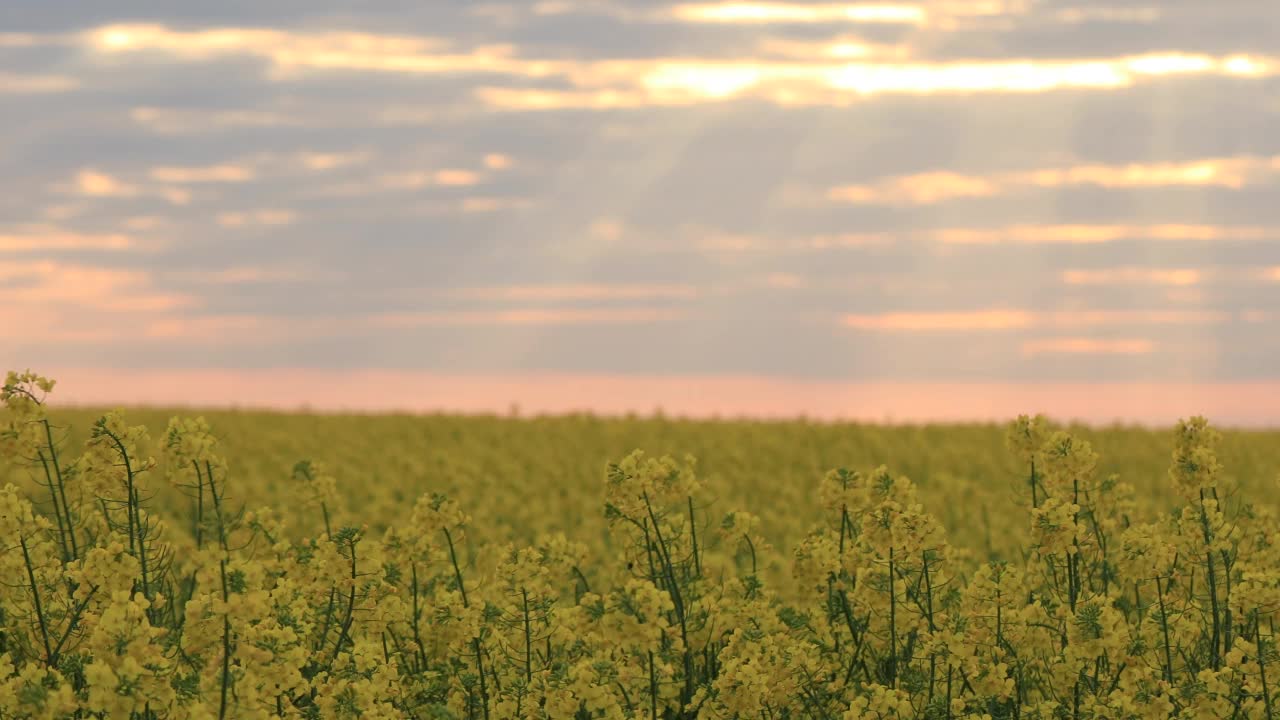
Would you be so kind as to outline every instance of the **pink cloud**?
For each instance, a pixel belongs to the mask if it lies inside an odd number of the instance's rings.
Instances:
[[[551,309],[518,309],[487,311],[453,311],[397,313],[388,313],[371,317],[370,321],[375,325],[383,327],[415,327],[480,325],[515,326],[643,324],[676,320],[684,314],[679,310],[664,308],[642,308],[573,308]]]
[[[287,209],[265,209],[249,212],[238,211],[221,213],[216,216],[216,220],[220,226],[231,228],[263,226],[281,226],[293,224],[297,219],[297,215],[294,211]]]
[[[697,297],[697,289],[689,285],[610,285],[576,284],[572,285],[527,285],[476,287],[447,291],[448,295],[461,298],[483,300],[530,301],[572,301],[662,299],[691,299]]]
[[[43,260],[30,262],[0,262],[0,279],[13,279],[21,282],[13,286],[0,288],[0,301],[17,306],[68,306],[97,311],[165,310],[186,306],[191,300],[186,296],[155,291],[150,286],[150,275],[142,270],[126,270],[67,264]]]
[[[994,229],[964,228],[941,229],[927,234],[927,238],[946,244],[1050,244],[1054,243],[1075,244],[1106,243],[1128,238],[1177,241],[1186,240],[1211,241],[1238,241],[1261,240],[1280,236],[1280,228],[1261,227],[1163,224],[1165,225],[1020,225]]]
[[[1073,328],[1135,325],[1204,325],[1230,322],[1233,317],[1230,313],[1209,311],[1187,310],[1116,311],[1112,310],[1072,310],[1041,312],[1011,309],[988,309],[972,311],[896,312],[873,314],[847,314],[840,321],[846,327],[859,330],[902,332],[979,330],[1008,330],[1041,327]]]
[[[1114,267],[1091,270],[1066,270],[1062,272],[1063,282],[1069,285],[1116,285],[1121,286],[1154,285],[1187,286],[1199,284],[1204,276],[1203,271],[1192,268],[1167,269],[1130,267]]]
[[[842,319],[846,327],[862,330],[908,331],[959,330],[1000,330],[1029,327],[1035,322],[1035,314],[1026,311],[1016,310],[983,310],[963,312],[910,312],[875,314],[849,314]]]
[[[135,248],[138,243],[131,237],[120,234],[89,234],[66,231],[50,227],[41,227],[18,233],[0,234],[0,252],[28,252],[78,250],[127,250]]]
[[[1144,339],[1105,339],[1082,337],[1067,337],[1063,338],[1044,338],[1023,342],[1020,349],[1024,356],[1033,356],[1051,354],[1086,355],[1125,355],[1148,354],[1154,351],[1155,346],[1152,341]]]

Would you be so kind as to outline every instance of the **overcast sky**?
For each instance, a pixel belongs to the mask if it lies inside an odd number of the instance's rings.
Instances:
[[[367,406],[504,406],[555,386],[565,407],[668,406],[700,411],[799,413],[859,406],[857,387],[1041,388],[1034,401],[1013,391],[997,410],[919,392],[921,416],[998,414],[1092,386],[1148,388],[1163,410],[1108,391],[1090,405],[1101,416],[1163,417],[1207,409],[1245,422],[1278,422],[1280,372],[1280,13],[1273,0],[808,2],[670,3],[648,0],[472,1],[88,2],[0,0],[0,364],[61,371],[70,398],[216,402],[251,384],[296,377],[275,404],[324,403],[325,388],[361,373]],[[126,370],[174,378],[169,390],[130,395]],[[572,393],[590,378],[615,388]],[[489,388],[468,398],[459,377]],[[457,398],[432,402],[443,386]]]

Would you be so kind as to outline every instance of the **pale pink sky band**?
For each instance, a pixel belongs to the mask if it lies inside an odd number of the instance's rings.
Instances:
[[[58,404],[124,406],[240,407],[294,410],[306,407],[318,411],[507,413],[514,404],[526,415],[590,411],[600,415],[649,414],[660,407],[667,416],[840,419],[879,422],[964,421],[1007,420],[1019,414],[1043,412],[1057,419],[1101,423],[1120,422],[1167,426],[1180,418],[1200,414],[1221,426],[1280,427],[1280,381],[1201,383],[1129,383],[849,382],[800,380],[755,376],[681,376],[545,373],[505,374],[468,374],[383,370],[259,369],[247,370],[126,370],[47,368],[37,370],[59,381],[51,400]]]

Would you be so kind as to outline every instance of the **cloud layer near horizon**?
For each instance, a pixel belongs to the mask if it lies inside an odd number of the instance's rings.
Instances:
[[[0,3],[0,345],[6,367],[224,369],[250,374],[293,368],[338,371],[699,377],[740,376],[839,383],[1266,383],[1280,378],[1280,106],[1280,25],[1270,0],[1240,0],[1227,9],[1181,0],[1148,3],[1018,0],[879,2],[440,1],[405,11],[401,3],[237,2],[185,7],[149,3]]]

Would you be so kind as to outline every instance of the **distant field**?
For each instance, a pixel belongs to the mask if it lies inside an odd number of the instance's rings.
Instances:
[[[745,508],[761,516],[768,537],[786,548],[820,518],[815,488],[825,472],[834,468],[868,471],[880,465],[914,480],[924,491],[923,502],[966,546],[985,547],[988,517],[1027,501],[1025,470],[1006,447],[1003,424],[906,425],[896,426],[843,423],[708,421],[570,416],[523,419],[497,416],[309,414],[244,411],[139,408],[126,411],[130,424],[146,425],[158,439],[172,416],[205,417],[222,445],[237,498],[251,508],[257,504],[292,507],[297,486],[289,480],[293,466],[302,459],[323,463],[337,480],[345,513],[377,528],[396,522],[420,493],[443,492],[458,500],[474,520],[473,538],[528,541],[541,532],[558,530],[589,541],[598,540],[605,527],[601,506],[605,466],[638,448],[654,455],[696,456],[698,473],[714,490],[714,510]],[[1097,428],[1070,427],[1100,454],[1099,475],[1117,473],[1155,507],[1164,508],[1176,500],[1167,491],[1171,431],[1125,427]],[[1280,432],[1226,431],[1219,453],[1227,474],[1255,492],[1280,498]],[[54,409],[54,424],[68,428],[69,447],[77,447],[106,408]],[[991,532],[991,543],[1008,548],[1020,538],[1022,529],[996,525]],[[294,528],[311,532],[315,517],[299,518]]]

